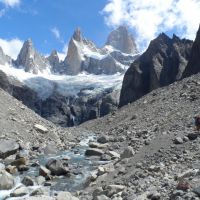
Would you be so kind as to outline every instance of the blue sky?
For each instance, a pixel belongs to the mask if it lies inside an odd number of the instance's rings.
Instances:
[[[6,53],[14,58],[19,51],[24,41],[29,38],[33,40],[35,47],[43,54],[49,54],[54,49],[58,50],[60,53],[64,53],[69,40],[75,28],[80,27],[84,36],[93,41],[100,47],[104,44],[109,33],[112,29],[122,24],[127,25],[134,36],[139,47],[142,51],[147,47],[150,41],[156,37],[159,33],[164,32],[170,35],[174,32],[177,36],[194,39],[200,22],[200,0],[0,0],[0,24],[1,28],[0,35],[0,45]]]
[[[1,30],[0,33],[0,38],[8,39],[17,38],[21,40],[25,40],[28,38],[32,38],[35,46],[40,51],[45,54],[49,53],[53,49],[62,50],[64,44],[68,41],[76,27],[80,27],[84,35],[97,43],[97,45],[101,46],[103,45],[110,30],[106,24],[104,23],[104,19],[100,13],[100,12],[104,7],[106,3],[106,0],[61,0],[54,1],[52,0],[23,0],[20,4],[14,8],[10,7],[6,12],[0,19]],[[59,38],[56,38],[52,31],[53,30],[59,30]],[[0,10],[5,8],[4,4],[0,4]]]

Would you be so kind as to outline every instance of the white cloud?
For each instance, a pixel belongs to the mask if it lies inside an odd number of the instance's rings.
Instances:
[[[18,6],[21,2],[21,0],[0,0],[0,3],[3,3],[5,6],[12,7]]]
[[[57,27],[55,27],[51,29],[51,31],[57,40],[61,40],[60,32]]]
[[[0,45],[2,48],[5,54],[10,56],[14,59],[16,59],[18,54],[19,54],[21,48],[23,44],[23,41],[20,40],[16,38],[14,39],[9,40],[1,39],[0,37]]]
[[[113,27],[123,24],[127,25],[135,31],[137,41],[142,49],[148,45],[150,40],[155,39],[156,35],[162,32],[170,31],[174,32],[181,37],[185,37],[190,39],[194,39],[197,30],[200,22],[200,0],[108,0],[107,4],[104,8],[102,12],[105,18],[106,24]]]
[[[0,18],[5,15],[6,11],[6,9],[1,9],[0,12]]]

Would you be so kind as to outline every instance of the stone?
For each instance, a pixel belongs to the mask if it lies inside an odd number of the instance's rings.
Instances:
[[[27,165],[28,163],[27,158],[23,157],[18,159],[17,159],[9,164],[13,165],[11,166],[16,166],[17,168],[21,165]]]
[[[26,187],[22,187],[24,186],[20,187],[14,190],[10,195],[12,197],[21,197],[26,195],[27,193],[28,195],[28,188]]]
[[[186,136],[190,139],[188,140],[196,140],[199,135],[200,134],[195,133],[191,133]]]
[[[110,156],[113,158],[120,158],[120,154],[116,153],[118,152],[113,151],[109,151],[108,154]]]
[[[133,157],[135,153],[132,147],[131,146],[127,146],[129,147],[125,148],[123,152],[120,156],[121,159]]]
[[[104,144],[108,142],[109,140],[108,136],[104,135],[101,135],[101,136],[97,138],[97,142],[102,143],[100,144]]]
[[[44,154],[48,155],[52,155],[57,153],[58,150],[57,149],[55,146],[55,143],[54,145],[52,144],[48,144],[44,149]]]
[[[22,180],[22,184],[24,184],[26,186],[33,186],[34,184],[34,182],[32,178],[28,176],[25,176]]]
[[[9,165],[6,167],[6,171],[11,174],[15,174],[18,170],[16,166]]]
[[[43,133],[43,134],[48,132],[48,129],[42,125],[38,124],[35,124],[34,127],[38,132]]]
[[[177,137],[174,139],[174,143],[177,144],[183,144],[184,142],[182,138],[181,137]]]
[[[8,173],[9,172],[3,171],[1,175],[0,176],[0,190],[8,190],[13,188],[14,186],[14,180],[13,176]]]
[[[125,188],[125,186],[121,185],[110,185],[106,187],[106,192],[107,190],[106,194],[108,197],[112,197],[113,195],[123,191]]]
[[[104,151],[101,150],[96,148],[90,148],[86,150],[85,155],[88,156],[100,156],[104,154]]]
[[[90,149],[91,148],[104,149],[105,148],[109,146],[106,144],[101,144],[94,142],[90,142],[89,145]]]
[[[51,173],[51,171],[45,167],[41,165],[39,168],[39,175],[45,177],[50,175]]]
[[[2,139],[0,141],[0,158],[4,159],[9,156],[14,154],[18,152],[17,151],[19,150],[19,144],[14,140],[8,139],[10,140]]]
[[[195,194],[197,194],[199,198],[200,196],[200,187],[197,187],[192,190]]]
[[[66,192],[59,192],[56,198],[56,200],[79,200],[79,199],[71,194],[72,193]]]
[[[40,176],[36,177],[36,183],[39,185],[45,184],[43,183],[46,181],[44,177],[45,176]]]
[[[98,196],[94,199],[97,200],[110,200],[110,198],[108,198],[108,197],[104,195],[99,195],[101,196]]]
[[[69,174],[69,169],[65,166],[63,164],[61,160],[55,159],[51,159],[47,162],[46,166],[48,170],[49,169],[50,170],[52,175],[56,175],[58,176],[65,175]]]

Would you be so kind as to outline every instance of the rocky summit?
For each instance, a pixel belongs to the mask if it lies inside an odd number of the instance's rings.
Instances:
[[[152,41],[146,51],[137,59],[133,63],[130,67],[125,74],[120,98],[120,106],[126,105],[126,104],[134,101],[151,91],[157,88],[168,85],[176,81],[181,79],[184,71],[188,63],[190,56],[191,50],[193,43],[191,40],[181,39],[174,35],[172,39],[163,33],[156,38]]]

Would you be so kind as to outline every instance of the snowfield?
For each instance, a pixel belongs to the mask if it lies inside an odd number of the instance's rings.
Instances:
[[[15,78],[29,87],[38,93],[39,97],[44,100],[45,99],[55,92],[57,92],[64,96],[77,96],[80,91],[86,95],[95,95],[104,91],[111,88],[115,90],[121,90],[122,82],[124,74],[119,73],[112,75],[98,75],[83,73],[79,74],[75,76],[61,75],[57,75],[48,73],[48,72],[36,75],[24,71],[24,69],[18,69],[8,65],[0,65],[0,69],[9,76],[11,76]]]

